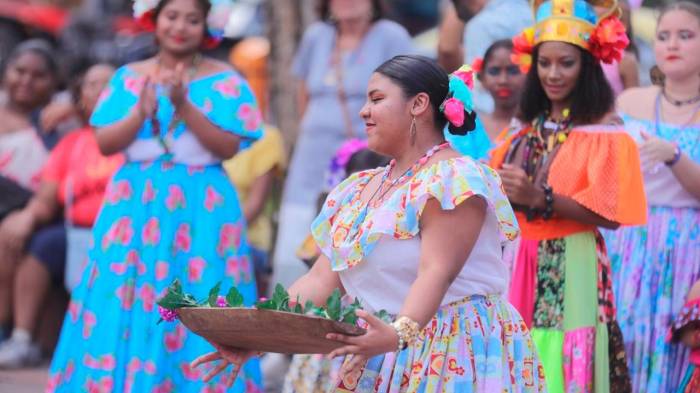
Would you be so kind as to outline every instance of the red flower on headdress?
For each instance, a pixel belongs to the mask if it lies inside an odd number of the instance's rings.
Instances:
[[[148,32],[155,31],[155,10],[149,10],[141,15],[141,16],[136,19],[141,28]]]
[[[472,70],[477,73],[481,73],[483,68],[483,58],[479,57],[478,57],[474,59],[471,65]]]
[[[617,17],[611,16],[601,21],[593,32],[589,40],[590,46],[590,52],[603,63],[610,64],[614,62],[619,62],[622,58],[623,53],[625,49],[629,44],[629,40],[626,34],[626,29],[623,23]]]
[[[512,38],[513,46],[513,52],[511,55],[511,60],[513,63],[518,65],[522,73],[527,73],[529,70],[532,63],[532,54],[534,46],[534,27],[530,27],[525,29],[518,35]]]

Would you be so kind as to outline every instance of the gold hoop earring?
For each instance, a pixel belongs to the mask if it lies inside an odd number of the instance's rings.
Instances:
[[[413,116],[410,129],[410,142],[411,146],[414,146],[416,142],[416,138],[417,130],[416,120],[415,116]]]

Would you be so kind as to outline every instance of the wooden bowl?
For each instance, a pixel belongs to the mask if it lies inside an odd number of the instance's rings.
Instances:
[[[365,330],[355,326],[319,317],[279,311],[242,308],[222,308],[195,307],[178,309],[179,320],[190,330],[208,340],[216,343],[239,348],[267,352],[290,354],[327,354],[343,344],[324,338],[329,333],[338,333],[355,336],[364,334]]]

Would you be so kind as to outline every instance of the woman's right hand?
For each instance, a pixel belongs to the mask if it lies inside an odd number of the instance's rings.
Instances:
[[[22,210],[9,214],[0,224],[0,241],[2,241],[7,248],[15,252],[20,251],[23,249],[32,231],[34,223],[33,216],[28,211]]]
[[[138,105],[139,114],[146,118],[151,118],[155,116],[157,110],[158,104],[156,91],[155,86],[152,82],[150,76],[146,76],[144,82],[143,86],[140,93]]]
[[[230,365],[233,367],[228,378],[227,383],[228,387],[232,386],[243,364],[253,357],[260,354],[255,351],[241,349],[225,346],[211,342],[209,343],[216,348],[216,351],[201,356],[191,362],[190,367],[194,368],[200,365],[216,361],[221,362],[217,365],[203,377],[203,382],[208,382],[218,374],[222,372]]]

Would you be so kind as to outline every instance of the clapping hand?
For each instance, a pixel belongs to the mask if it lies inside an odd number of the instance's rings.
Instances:
[[[157,111],[158,104],[157,100],[157,96],[155,86],[152,82],[150,76],[146,76],[140,93],[138,105],[138,109],[140,114],[145,118],[153,118]]]
[[[642,131],[641,134],[643,141],[639,148],[640,157],[643,171],[649,171],[656,172],[659,166],[674,159],[675,153],[675,147],[672,143],[651,135]]]
[[[517,166],[510,164],[503,164],[501,169],[497,171],[501,178],[504,189],[511,203],[533,208],[537,207],[538,201],[544,200],[542,190],[535,187],[524,170]]]
[[[171,102],[176,109],[179,109],[186,100],[187,94],[187,87],[190,81],[189,77],[185,71],[185,67],[183,63],[178,63],[173,72],[165,75],[162,81],[163,84],[166,88]]]
[[[363,310],[356,310],[357,316],[365,320],[368,325],[367,331],[364,335],[358,336],[350,336],[334,333],[328,334],[325,338],[335,341],[345,344],[345,345],[332,351],[327,357],[332,358],[339,356],[352,355],[350,359],[345,362],[340,372],[342,376],[359,372],[365,365],[368,359],[376,355],[392,352],[396,351],[399,339],[395,329],[390,325],[371,314]]]
[[[191,362],[190,367],[194,368],[200,365],[215,361],[221,362],[217,365],[203,377],[203,382],[208,382],[218,374],[222,372],[231,364],[232,368],[227,383],[229,388],[232,386],[243,364],[253,357],[259,354],[259,352],[234,348],[209,342],[215,347],[216,351],[201,356]]]

